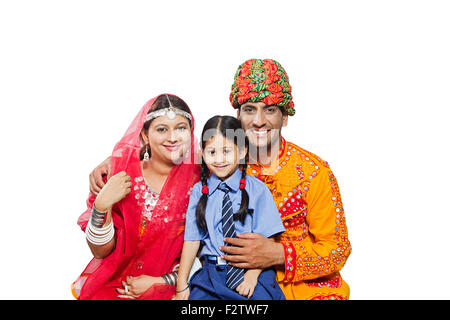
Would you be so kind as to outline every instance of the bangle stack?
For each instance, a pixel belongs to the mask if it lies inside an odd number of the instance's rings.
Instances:
[[[176,285],[178,276],[178,271],[173,271],[175,272],[168,273],[161,276],[164,281],[169,285]]]
[[[106,212],[99,212],[93,206],[91,217],[86,228],[85,232],[87,240],[91,243],[95,245],[103,245],[109,242],[114,236],[114,227],[113,222],[104,227],[103,225],[105,221]]]

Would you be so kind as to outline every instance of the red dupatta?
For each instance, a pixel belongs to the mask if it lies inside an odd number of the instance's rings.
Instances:
[[[101,260],[93,258],[84,271],[72,285],[72,292],[77,299],[115,299],[117,295],[114,289],[122,287],[121,282],[128,276],[136,276],[143,275],[158,276],[170,272],[179,261],[184,238],[185,215],[189,200],[190,189],[199,179],[200,170],[194,159],[194,119],[192,118],[190,149],[185,162],[173,166],[165,182],[156,205],[152,212],[152,217],[143,234],[139,238],[139,228],[142,218],[143,204],[140,200],[140,186],[138,181],[143,181],[143,176],[140,160],[141,141],[140,134],[147,114],[157,97],[146,103],[131,124],[122,139],[116,144],[111,157],[111,176],[121,171],[125,171],[131,178],[132,185],[130,193],[113,207],[112,216],[115,229],[116,246],[109,256]],[[142,299],[170,299],[174,294],[175,286],[163,285],[154,285],[138,298]],[[84,232],[89,220],[95,196],[90,193],[87,203],[88,209],[78,218],[78,223]]]

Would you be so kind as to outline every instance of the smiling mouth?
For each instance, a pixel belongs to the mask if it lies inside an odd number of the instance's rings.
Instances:
[[[164,145],[164,147],[170,151],[175,151],[179,149],[180,145]]]
[[[268,135],[269,134],[271,130],[269,129],[263,129],[265,130],[257,129],[259,130],[252,129],[252,132],[255,136],[260,137],[264,137]]]
[[[213,167],[219,170],[222,170],[226,168],[227,167],[229,166],[227,165],[213,165]]]

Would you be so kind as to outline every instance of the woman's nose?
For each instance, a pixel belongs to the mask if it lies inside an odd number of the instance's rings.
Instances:
[[[169,133],[168,141],[171,142],[177,142],[179,140],[179,136],[177,132],[175,130],[171,130]]]

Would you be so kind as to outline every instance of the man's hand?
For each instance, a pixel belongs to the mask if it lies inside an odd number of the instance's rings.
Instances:
[[[255,233],[243,233],[237,235],[237,238],[225,238],[224,241],[234,246],[222,246],[218,249],[229,254],[222,255],[223,259],[227,260],[229,264],[240,268],[251,269],[259,268],[264,269],[276,265],[284,265],[284,250],[282,244],[275,242],[274,240]]]
[[[103,181],[103,175],[107,175],[107,181],[109,178],[110,172],[111,158],[109,157],[105,160],[92,171],[89,176],[90,188],[90,192],[97,196],[100,191],[104,186],[105,184]]]

